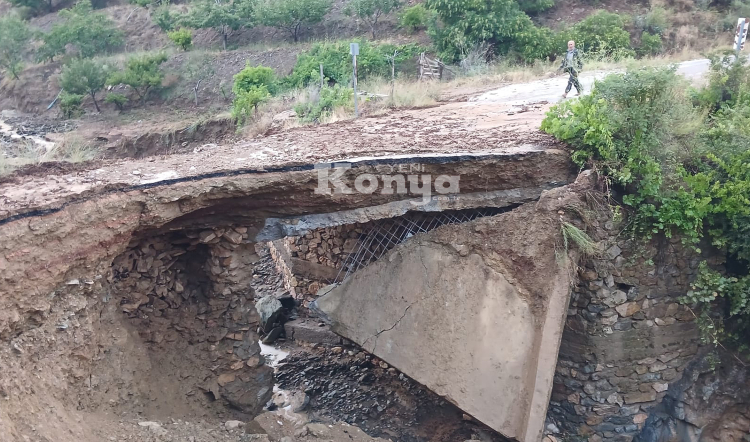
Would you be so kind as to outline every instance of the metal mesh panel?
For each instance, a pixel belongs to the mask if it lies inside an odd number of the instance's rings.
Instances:
[[[399,217],[373,221],[366,224],[356,246],[348,256],[338,273],[334,283],[339,284],[351,274],[380,258],[392,248],[419,233],[427,232],[443,225],[461,223],[473,220],[480,217],[491,216],[502,212],[508,209],[488,208],[438,212],[411,212]]]

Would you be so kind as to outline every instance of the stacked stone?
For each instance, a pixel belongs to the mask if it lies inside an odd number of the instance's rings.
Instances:
[[[673,383],[681,378],[683,372],[694,359],[698,349],[698,333],[692,312],[678,302],[678,298],[685,295],[702,259],[692,250],[681,245],[678,238],[666,244],[658,244],[659,249],[667,248],[670,252],[657,256],[657,245],[641,246],[628,241],[617,241],[617,228],[608,222],[594,233],[595,239],[611,245],[600,257],[588,260],[579,271],[579,281],[573,290],[563,342],[561,346],[548,416],[548,433],[557,433],[561,427],[568,434],[577,434],[590,442],[608,441],[629,442],[639,433],[656,405],[660,403]],[[720,264],[716,258],[707,257],[712,265]]]
[[[347,258],[349,253],[353,251],[363,230],[361,224],[351,224],[332,227],[316,229],[302,236],[286,238],[291,256],[335,268],[341,268]]]
[[[250,285],[254,265],[258,260],[253,243],[248,243],[247,228],[234,226],[198,231],[188,231],[172,237],[163,236],[145,239],[134,245],[113,261],[114,290],[121,300],[120,307],[132,320],[144,340],[158,347],[179,340],[201,347],[201,352],[212,355],[208,361],[200,360],[195,363],[209,363],[211,374],[197,387],[239,409],[254,413],[260,410],[271,395],[269,368],[264,366],[259,346],[257,330],[260,319],[254,307],[254,295]]]
[[[174,266],[180,256],[186,253],[187,246],[172,244],[161,238],[154,238],[135,245],[114,260],[112,266],[113,274],[118,288],[127,294],[120,308],[126,313],[133,313],[142,305],[149,304],[156,307],[156,315],[160,315],[165,308],[178,308],[184,300],[191,296],[191,292],[184,290],[187,284],[185,275],[182,268]]]

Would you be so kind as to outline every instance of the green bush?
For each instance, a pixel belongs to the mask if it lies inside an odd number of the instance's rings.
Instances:
[[[261,65],[252,67],[249,63],[238,73],[233,76],[234,81],[232,90],[235,95],[239,95],[240,93],[249,91],[253,88],[263,87],[270,95],[275,95],[278,90],[278,82],[273,69]]]
[[[542,124],[542,129],[574,146],[573,160],[580,164],[596,168],[612,185],[613,190],[627,211],[632,232],[648,238],[659,233],[669,237],[679,233],[685,243],[695,248],[704,238],[726,253],[728,264],[723,274],[702,264],[692,290],[681,301],[699,310],[698,324],[707,342],[729,341],[746,350],[750,331],[750,166],[750,69],[743,58],[738,64],[726,57],[713,57],[707,85],[690,93],[684,81],[671,70],[641,70],[610,76],[595,85],[591,95],[554,106]]]
[[[662,40],[660,35],[653,34],[643,31],[641,38],[641,43],[637,50],[638,55],[643,56],[653,56],[658,54],[662,52]]]
[[[160,65],[167,60],[166,54],[162,53],[148,55],[131,57],[127,60],[126,65],[124,70],[116,72],[109,76],[106,83],[109,85],[116,85],[123,84],[129,86],[139,96],[141,103],[145,102],[150,92],[160,87],[164,76],[160,69]]]
[[[404,9],[400,15],[399,20],[400,26],[412,32],[416,32],[417,30],[424,29],[427,27],[431,12],[421,3]]]
[[[145,7],[149,6],[152,2],[152,0],[129,0],[129,3],[134,4],[138,6]]]
[[[75,118],[79,116],[83,113],[81,106],[84,96],[79,94],[74,94],[63,92],[60,96],[60,106],[63,117],[67,119],[71,118]]]
[[[109,93],[105,98],[105,102],[110,104],[114,104],[119,111],[123,111],[125,106],[129,100],[125,95],[117,93]]]
[[[295,106],[294,110],[299,118],[304,122],[318,122],[324,117],[330,114],[335,108],[342,107],[348,108],[353,106],[353,89],[338,85],[331,87],[325,87],[320,89],[318,93],[308,93],[307,100]]]
[[[189,29],[181,28],[182,29],[167,32],[168,38],[176,45],[185,51],[189,50],[192,46],[192,33]]]
[[[176,22],[178,17],[173,16],[170,8],[167,3],[153,10],[151,17],[152,20],[162,31],[167,32],[172,31]]]
[[[558,38],[558,46],[563,47],[568,40],[574,40],[578,48],[583,50],[586,55],[590,57],[616,56],[620,57],[633,55],[630,42],[630,34],[625,28],[625,22],[620,15],[603,11],[598,11],[570,28],[561,32]]]
[[[554,6],[554,0],[517,0],[521,10],[529,14],[537,14],[550,8]]]
[[[49,33],[43,34],[42,39],[44,43],[37,53],[39,60],[52,60],[55,56],[65,54],[67,45],[73,45],[77,50],[80,57],[89,58],[95,55],[107,52],[123,44],[124,40],[124,34],[116,28],[113,22],[105,14],[93,12],[90,0],[80,0],[73,8],[60,11],[58,14],[62,21],[54,25]]]
[[[666,9],[659,7],[655,7],[647,13],[645,17],[644,26],[644,30],[650,33],[662,36],[668,25],[667,14]]]
[[[284,78],[284,84],[289,87],[298,88],[304,87],[310,84],[320,84],[320,64],[323,64],[324,76],[332,83],[351,84],[352,78],[352,58],[350,54],[349,42],[343,42],[321,43],[315,44],[310,50],[299,55],[291,75]],[[371,76],[391,77],[391,66],[388,57],[393,57],[394,51],[398,52],[396,59],[397,72],[402,71],[401,66],[425,49],[413,44],[399,46],[390,44],[373,44],[366,41],[359,41],[360,47],[360,54],[357,59],[358,63],[358,80],[362,81]]]
[[[254,85],[246,89],[237,91],[233,102],[232,111],[232,116],[236,121],[238,126],[244,125],[251,116],[256,113],[259,105],[267,101],[271,95],[265,85]]]

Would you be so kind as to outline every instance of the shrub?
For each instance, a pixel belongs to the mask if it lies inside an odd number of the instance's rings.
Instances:
[[[577,47],[582,49],[588,56],[632,55],[630,40],[630,34],[625,29],[625,22],[620,15],[599,10],[567,30],[560,33],[558,44],[564,47],[564,43],[570,40],[574,40]]]
[[[638,55],[643,56],[651,56],[656,55],[662,52],[662,40],[660,35],[651,34],[644,31],[641,37],[641,43],[637,50]]]
[[[695,248],[704,238],[727,253],[726,273],[720,273],[702,263],[691,291],[680,301],[699,310],[698,323],[706,341],[718,345],[722,340],[731,342],[746,350],[750,329],[750,166],[750,70],[744,59],[737,63],[726,57],[713,57],[707,85],[689,94],[683,80],[676,77],[674,70],[641,70],[610,76],[596,84],[592,93],[576,102],[566,102],[553,107],[542,125],[543,129],[574,146],[573,160],[594,167],[608,180],[628,211],[631,231],[648,238],[658,233],[670,237],[679,232],[685,243]]]
[[[400,26],[412,32],[416,32],[418,30],[427,28],[429,18],[431,13],[424,5],[420,3],[403,10],[399,18]]]
[[[300,54],[291,75],[287,76],[283,81],[287,86],[297,88],[304,87],[311,83],[316,84],[320,82],[320,64],[323,63],[324,75],[332,83],[350,84],[352,80],[352,58],[349,52],[349,42],[316,43],[310,51]],[[391,44],[372,44],[365,41],[360,41],[360,54],[358,58],[358,80],[362,81],[371,76],[391,77],[391,66],[388,57],[392,57],[396,50],[398,53],[395,60],[398,72],[400,66],[425,49],[413,44],[396,46]]]
[[[115,85],[122,84],[130,86],[136,93],[139,97],[142,104],[147,98],[149,93],[160,86],[164,77],[160,69],[160,65],[167,60],[167,56],[163,53],[148,55],[136,56],[129,58],[123,71],[116,72],[109,77],[106,83],[110,85]]]
[[[83,95],[76,94],[72,94],[64,91],[60,96],[60,107],[64,118],[68,119],[77,117],[81,115],[82,113],[81,105],[84,97]]]
[[[104,98],[106,103],[114,104],[119,111],[123,111],[125,106],[129,100],[125,95],[117,93],[110,93]]]
[[[176,45],[185,51],[189,50],[192,46],[192,33],[189,29],[181,28],[181,29],[167,32],[167,34],[169,39]]]
[[[64,20],[53,26],[50,32],[42,36],[43,44],[38,53],[38,59],[43,60],[47,59],[52,60],[55,56],[65,54],[67,44],[75,46],[80,57],[89,58],[122,45],[123,41],[123,33],[117,29],[112,21],[105,15],[101,13],[93,13],[90,0],[81,0],[72,8],[68,10],[62,10],[57,14]]]
[[[666,9],[659,7],[655,7],[647,13],[645,17],[644,24],[644,30],[650,33],[662,36],[667,27],[668,23]]]
[[[235,96],[232,109],[232,116],[236,121],[238,126],[243,126],[254,113],[257,113],[257,109],[260,104],[265,102],[269,99],[271,95],[268,90],[264,85],[254,85],[247,88],[249,89],[237,91]]]
[[[278,84],[275,73],[271,68],[262,66],[251,66],[249,63],[238,73],[233,76],[234,82],[232,90],[235,95],[239,95],[240,93],[249,91],[254,88],[258,88],[263,87],[270,95],[275,95],[278,89]]]
[[[23,68],[23,57],[25,52],[28,48],[31,38],[31,32],[24,21],[14,14],[7,14],[0,18],[0,67],[4,69],[17,79],[19,74]]]
[[[98,113],[100,109],[96,100],[96,93],[104,87],[107,76],[107,72],[104,66],[91,59],[77,59],[72,61],[63,68],[60,78],[60,83],[63,89],[68,92],[75,95],[83,95],[88,94],[92,99]]]
[[[174,27],[175,22],[177,21],[177,17],[173,16],[169,7],[168,4],[163,4],[154,10],[151,15],[152,20],[162,31],[167,32],[172,31]]]
[[[319,122],[324,117],[330,114],[335,108],[342,107],[348,108],[353,106],[353,89],[338,85],[331,87],[325,87],[319,90],[317,94],[311,91],[308,92],[307,100],[295,106],[294,110],[299,118],[305,122]]]
[[[517,0],[521,10],[529,14],[536,14],[543,11],[549,9],[554,6],[554,0]]]

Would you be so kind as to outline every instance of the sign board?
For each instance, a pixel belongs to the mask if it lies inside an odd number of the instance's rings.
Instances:
[[[357,43],[350,43],[350,55],[356,56],[359,55],[359,44]]]
[[[746,18],[740,18],[739,17],[735,35],[734,48],[738,51],[744,49],[744,45],[746,40],[749,24]]]

